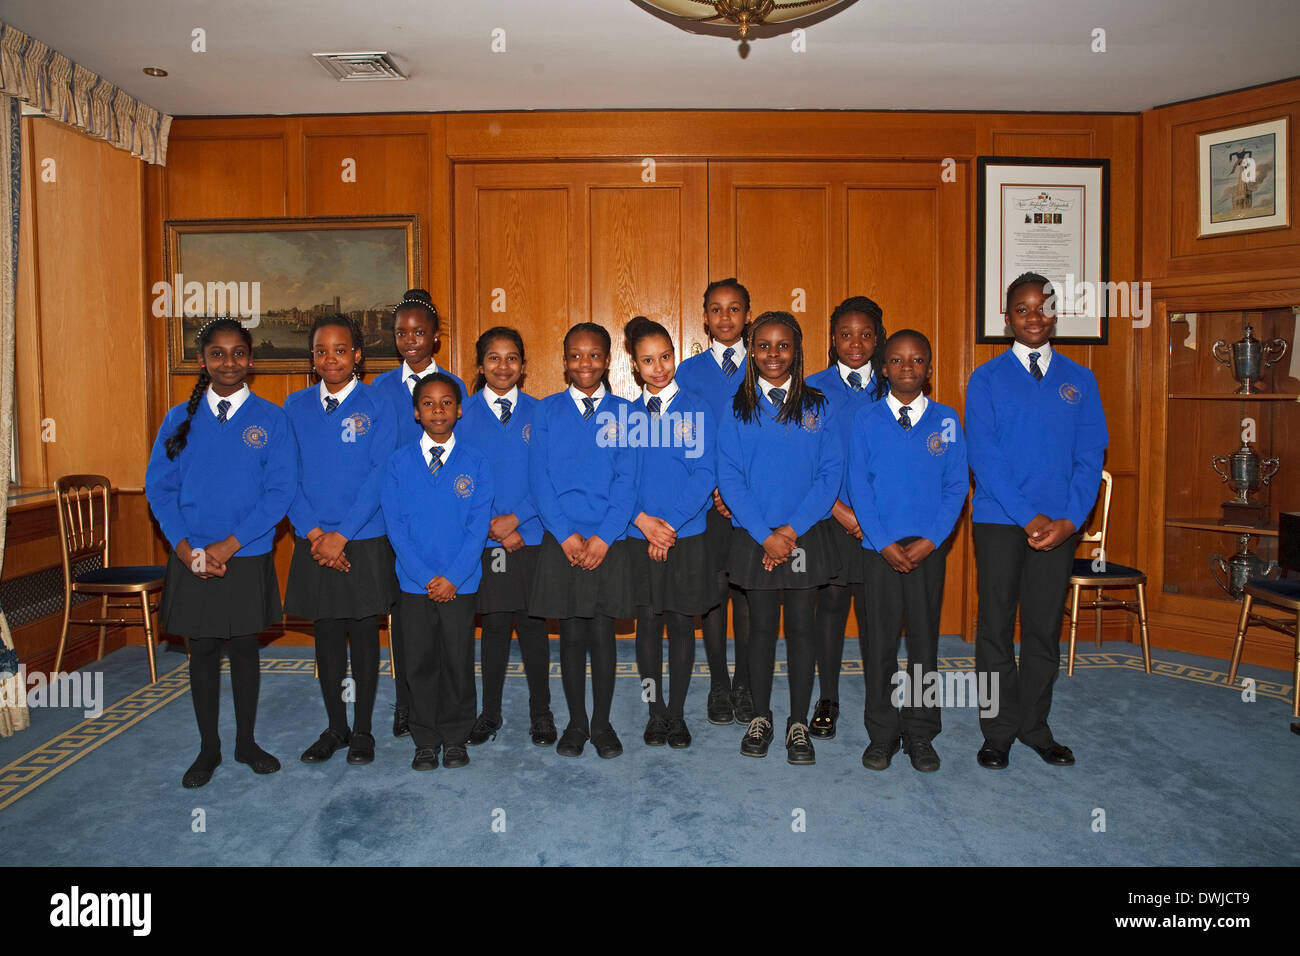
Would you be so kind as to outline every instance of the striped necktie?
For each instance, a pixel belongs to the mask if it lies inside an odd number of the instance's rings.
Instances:
[[[331,414],[340,406],[340,401],[336,398],[332,396],[327,396],[324,401],[325,410],[327,415]]]
[[[729,377],[736,371],[737,367],[733,359],[736,350],[730,346],[723,351],[723,359],[721,367],[724,374]]]
[[[786,396],[786,391],[781,388],[773,388],[768,392],[769,399],[773,405],[779,408],[782,406]]]
[[[646,401],[647,409],[652,416],[656,416],[660,414],[662,403],[660,396],[652,396]]]
[[[910,430],[912,426],[909,415],[910,415],[910,406],[902,406],[900,409],[898,421],[904,430]]]
[[[1042,368],[1037,364],[1040,357],[1040,352],[1032,352],[1028,355],[1030,362],[1029,371],[1036,380],[1041,381],[1044,376]]]
[[[591,397],[585,396],[582,399],[584,410],[582,414],[583,419],[586,420],[593,417],[595,409],[595,402]]]
[[[232,403],[228,400],[222,399],[217,404],[218,415],[217,418],[220,423],[225,423],[227,420],[228,413]]]
[[[442,466],[442,456],[445,450],[443,446],[435,445],[430,449],[430,459],[429,470],[431,475],[435,475]]]
[[[420,375],[413,373],[407,377],[408,387],[411,393],[413,394],[415,386],[420,382]]]
[[[509,399],[502,397],[496,399],[495,403],[501,406],[500,422],[503,424],[509,423],[511,416],[511,403]]]
[[[862,378],[859,372],[855,370],[850,372],[847,378],[848,385],[856,392],[861,390],[863,386]]]

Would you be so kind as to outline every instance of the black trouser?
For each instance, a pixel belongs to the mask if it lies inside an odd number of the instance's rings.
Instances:
[[[853,603],[860,641],[866,636],[866,587],[862,584],[843,585],[832,583],[819,591],[816,612],[816,625],[818,636],[816,651],[816,664],[821,698],[837,702],[839,698],[839,684],[850,599]]]
[[[568,618],[560,620],[562,682],[570,715],[567,729],[575,729],[591,735],[610,728],[610,717],[616,670],[616,649],[613,618],[597,614],[594,618]],[[589,723],[586,709],[586,676],[588,655],[590,655],[593,705]]]
[[[529,616],[525,610],[485,613],[481,615],[480,659],[482,674],[482,712],[500,720],[503,689],[508,660],[512,627],[516,632],[529,690],[529,708],[530,720],[550,712],[549,667],[549,638],[545,619]]]
[[[1032,746],[1046,746],[1054,740],[1048,724],[1053,685],[1059,672],[1060,638],[1066,594],[1078,537],[1074,534],[1051,551],[1036,551],[1029,546],[1024,530],[1018,526],[975,522],[974,533],[979,602],[976,642],[976,667],[979,680],[997,680],[990,692],[998,707],[995,717],[981,714],[980,723],[987,744],[1005,751],[1016,738]],[[1014,652],[1014,626],[1019,605],[1021,632],[1019,664]]]
[[[732,621],[735,638],[735,666],[734,685],[738,687],[751,687],[749,646],[750,616],[745,590],[729,586],[729,576],[724,570],[716,573],[716,585],[719,604],[701,617],[702,633],[710,674],[711,690],[731,690],[733,683],[728,671],[727,648],[728,600],[732,606]]]
[[[256,747],[254,736],[256,714],[260,684],[260,667],[258,634],[231,637],[228,641],[217,638],[191,638],[190,643],[190,683],[194,709],[201,738],[201,752],[210,756],[219,755],[221,747],[218,726],[220,691],[220,662],[223,643],[229,659],[236,723],[236,752]]]
[[[815,640],[815,610],[819,588],[788,588],[768,590],[753,589],[747,592],[750,615],[750,674],[753,679],[754,716],[770,716],[772,712],[771,697],[777,640],[782,607],[784,615],[791,720],[807,724],[814,676]]]
[[[650,713],[681,718],[684,714],[684,706],[695,661],[695,641],[692,617],[675,612],[654,613],[649,607],[641,606],[638,610],[635,641],[639,675],[643,684],[643,699],[645,695],[645,680],[650,680],[648,705]],[[669,643],[669,703],[665,706],[662,689],[663,638],[666,626]]]
[[[319,681],[331,730],[345,736],[349,730],[343,686],[347,670],[349,643],[351,648],[352,676],[354,683],[354,732],[369,734],[378,684],[379,654],[379,629],[377,616],[356,619],[333,618],[315,620],[315,654]]]
[[[938,673],[938,641],[948,547],[940,546],[909,573],[896,572],[878,552],[869,549],[864,556],[865,575],[873,600],[868,613],[867,637],[859,638],[867,684],[866,699],[867,729],[872,742],[889,745],[901,735],[909,741],[931,741],[941,730],[940,706],[917,706],[922,700],[922,677]],[[901,631],[905,625],[908,663],[906,684],[900,685],[896,679]],[[894,699],[899,687],[903,692],[901,716]]]
[[[477,715],[477,697],[474,676],[474,634],[475,594],[458,594],[451,602],[436,602],[425,596],[403,592],[399,600],[402,607],[405,655],[401,663],[408,676],[411,693],[410,730],[417,747],[435,749],[441,746],[464,745]]]
[[[393,668],[396,688],[396,707],[409,710],[411,701],[410,683],[408,678],[401,610],[402,603],[400,596],[390,612],[390,664]]]

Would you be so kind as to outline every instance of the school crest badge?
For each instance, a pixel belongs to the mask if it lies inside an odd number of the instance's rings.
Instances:
[[[259,449],[265,447],[268,441],[268,434],[266,430],[260,426],[256,425],[250,425],[243,432],[242,437],[245,444],[252,448]]]
[[[677,423],[675,430],[676,437],[686,442],[694,441],[694,426],[691,420],[684,418]]]
[[[1061,398],[1066,402],[1072,405],[1076,405],[1081,401],[1082,393],[1080,389],[1074,385],[1069,383],[1063,383],[1058,390]]]
[[[947,447],[947,443],[943,438],[941,433],[936,431],[931,433],[927,438],[926,442],[929,453],[933,456],[941,456],[946,453]]]
[[[467,474],[460,474],[455,480],[453,484],[456,495],[464,499],[470,498],[473,494],[475,485],[472,477]]]
[[[356,412],[346,420],[350,423],[352,433],[358,436],[366,434],[372,427],[372,421],[369,416],[360,412]]]
[[[530,443],[531,431],[531,424],[524,424],[520,430],[521,439],[526,443]]]
[[[602,429],[601,433],[605,441],[610,444],[616,443],[620,436],[620,427],[618,421],[609,421]]]
[[[808,411],[804,415],[802,421],[802,427],[805,431],[812,432],[817,432],[821,426],[821,420],[815,412]]]

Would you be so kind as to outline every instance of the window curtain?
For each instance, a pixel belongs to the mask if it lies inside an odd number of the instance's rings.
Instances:
[[[46,115],[127,151],[151,164],[165,165],[167,139],[172,118],[135,99],[103,78],[8,24],[0,23],[0,91],[41,111]]]
[[[12,97],[0,93],[0,461],[4,462],[0,474],[0,568],[3,567],[10,457],[13,438],[15,338],[15,303],[17,272],[20,182],[20,104]],[[25,702],[25,684],[20,675],[19,663],[7,622],[0,607],[0,736],[8,736],[29,726],[29,718]]]

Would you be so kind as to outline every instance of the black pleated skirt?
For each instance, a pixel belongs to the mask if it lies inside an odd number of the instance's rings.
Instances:
[[[715,582],[715,567],[710,555],[706,532],[685,538],[679,538],[663,562],[652,560],[648,552],[648,542],[634,538],[627,539],[631,558],[634,585],[634,603],[640,607],[648,607],[657,613],[670,611],[690,616],[706,613],[719,603]]]
[[[351,565],[347,573],[319,565],[311,556],[309,541],[296,536],[286,589],[284,613],[309,620],[341,618],[354,619],[389,613],[396,601],[398,592],[394,553],[386,536],[349,540],[343,551]]]
[[[793,557],[771,571],[764,570],[762,563],[764,552],[762,546],[741,528],[734,536],[728,564],[731,584],[741,588],[758,590],[815,588],[825,584],[839,571],[839,557],[835,544],[823,522],[819,522],[797,539],[796,546],[804,550],[800,561]]]
[[[282,622],[281,601],[272,554],[230,558],[224,577],[202,579],[193,574],[172,551],[168,557],[159,611],[159,621],[163,632],[188,638],[227,638],[259,633]]]
[[[477,594],[477,613],[513,612],[527,610],[529,603],[541,545],[526,546],[514,552],[508,552],[501,546],[494,543],[482,553],[482,575]]]
[[[852,535],[832,516],[822,521],[829,538],[835,547],[840,568],[830,580],[830,583],[843,586],[865,583],[865,574],[862,541]]]
[[[717,570],[726,572],[728,566],[728,561],[733,534],[736,530],[729,519],[723,517],[711,503],[706,515],[706,529],[704,533],[711,563]]]
[[[617,618],[628,618],[634,615],[631,544],[628,539],[619,540],[611,545],[604,560],[596,570],[590,571],[571,566],[554,536],[547,532],[540,546],[528,607],[531,616],[560,619],[577,617],[590,618],[599,614]]]

